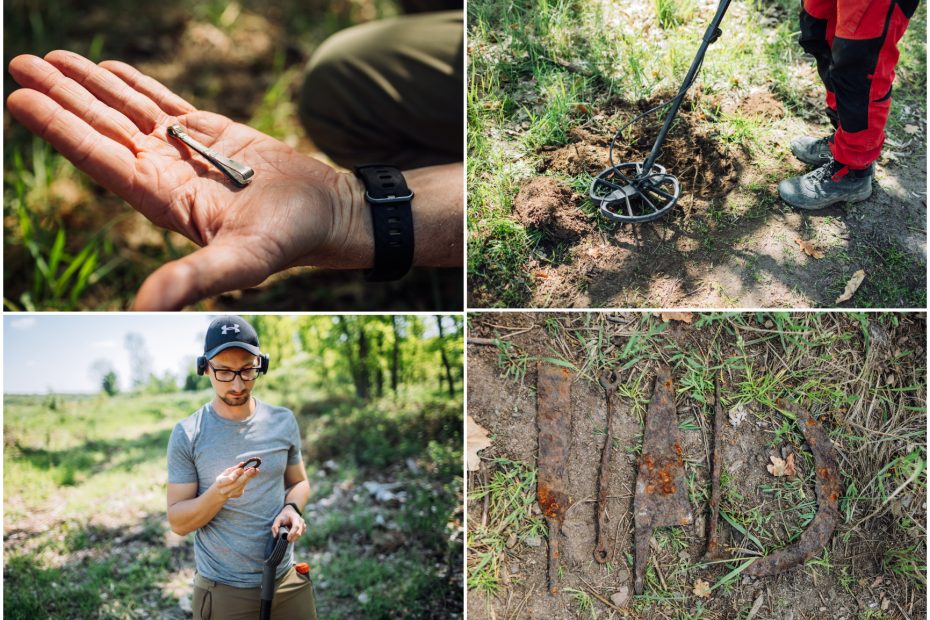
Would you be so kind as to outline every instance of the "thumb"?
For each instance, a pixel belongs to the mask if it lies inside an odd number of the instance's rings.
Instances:
[[[179,310],[206,297],[230,290],[258,285],[273,271],[268,257],[254,250],[241,240],[237,242],[215,242],[178,260],[164,264],[148,277],[139,290],[133,305],[133,310]]]

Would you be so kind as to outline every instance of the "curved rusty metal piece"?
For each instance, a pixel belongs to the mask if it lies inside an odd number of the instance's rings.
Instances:
[[[816,477],[815,484],[818,506],[817,514],[797,541],[755,561],[747,570],[748,575],[756,577],[770,576],[784,571],[816,556],[829,540],[839,521],[838,501],[841,487],[835,451],[827,433],[823,428],[808,412],[797,405],[783,399],[778,399],[777,405],[794,414],[814,457]]]
[[[597,496],[596,519],[597,540],[593,555],[596,562],[603,564],[611,559],[611,551],[608,544],[607,535],[606,508],[610,482],[611,445],[613,434],[613,405],[612,400],[613,394],[619,382],[619,378],[614,371],[607,371],[600,377],[599,381],[606,393],[607,418],[605,436],[605,442],[603,447],[597,485]]]
[[[678,438],[678,425],[673,383],[670,368],[661,365],[657,371],[654,393],[645,418],[642,452],[639,463],[634,500],[634,541],[635,551],[634,574],[634,592],[641,595],[644,587],[644,574],[649,552],[649,542],[654,528],[669,525],[689,525],[693,519],[687,495],[682,448]]]
[[[548,588],[551,595],[556,593],[559,556],[558,543],[559,535],[569,501],[567,490],[568,485],[566,472],[571,434],[571,403],[570,396],[571,374],[568,369],[540,361],[537,366],[537,423],[539,431],[538,440],[539,453],[538,460],[537,498],[548,526],[549,551],[548,558]]]

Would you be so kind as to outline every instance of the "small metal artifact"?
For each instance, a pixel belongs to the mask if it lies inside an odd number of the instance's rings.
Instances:
[[[678,438],[678,427],[673,385],[670,368],[661,365],[657,371],[654,393],[646,415],[642,451],[639,463],[634,500],[634,543],[635,547],[634,590],[636,594],[642,594],[644,586],[644,575],[649,553],[649,544],[653,529],[662,526],[691,524],[693,519],[686,491],[682,451]]]
[[[606,391],[607,418],[605,443],[603,448],[597,485],[598,495],[596,513],[597,543],[593,554],[596,561],[602,564],[607,562],[610,558],[610,551],[607,540],[606,508],[608,492],[610,483],[610,467],[611,445],[613,434],[613,417],[612,396],[619,381],[615,372],[611,371],[603,374],[600,378],[600,384]]]
[[[840,481],[835,450],[825,430],[808,412],[795,404],[780,398],[776,405],[794,414],[813,455],[815,464],[815,488],[818,504],[817,513],[799,539],[793,543],[753,562],[746,571],[748,575],[759,577],[774,575],[804,562],[816,556],[826,544],[831,536],[839,520],[838,501],[840,494]]]
[[[197,141],[188,135],[180,124],[175,124],[168,127],[167,134],[181,141],[202,155],[236,184],[242,188],[250,183],[254,174],[254,170],[247,166],[221,154]]]
[[[548,541],[549,545],[547,583],[550,594],[555,594],[558,590],[556,585],[559,559],[558,541],[569,499],[567,491],[568,484],[566,470],[571,432],[571,404],[570,395],[571,375],[568,369],[540,361],[537,366],[537,405],[538,445],[539,449],[537,495],[539,504],[548,526]]]

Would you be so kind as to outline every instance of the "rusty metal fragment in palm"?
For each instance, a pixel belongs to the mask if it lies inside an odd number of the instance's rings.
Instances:
[[[558,539],[569,500],[567,475],[566,471],[571,433],[571,405],[570,394],[571,374],[567,368],[555,366],[541,361],[537,366],[537,406],[538,444],[539,448],[537,497],[549,530],[548,585],[551,594],[558,592],[556,585],[559,559]]]
[[[654,527],[691,524],[693,518],[689,503],[687,499],[682,448],[678,436],[678,424],[671,370],[663,365],[658,369],[654,392],[645,418],[642,452],[639,463],[634,500],[635,548],[634,587],[635,594],[642,594],[644,585],[644,575],[649,553],[649,543]]]
[[[807,411],[788,401],[779,399],[776,404],[795,415],[797,422],[814,457],[815,473],[815,488],[819,510],[798,541],[755,561],[746,571],[750,576],[761,577],[777,574],[817,556],[829,540],[839,520],[838,500],[841,492],[840,479],[835,450],[826,431]]]

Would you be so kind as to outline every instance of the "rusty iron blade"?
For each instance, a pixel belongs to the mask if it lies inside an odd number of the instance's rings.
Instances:
[[[709,503],[710,515],[708,530],[708,541],[704,557],[705,560],[711,560],[720,559],[717,536],[720,500],[720,479],[722,466],[721,461],[721,437],[723,426],[723,410],[720,398],[720,383],[722,378],[719,373],[715,380],[715,393],[714,436],[712,452],[711,494]]]
[[[755,561],[746,571],[748,575],[759,577],[774,575],[800,564],[816,556],[828,542],[839,520],[838,500],[840,495],[840,481],[835,451],[828,435],[821,425],[808,412],[797,405],[783,399],[778,399],[778,406],[795,414],[798,423],[814,457],[815,469],[815,487],[818,504],[817,514],[797,541]]]
[[[603,564],[610,560],[611,554],[607,538],[606,506],[610,483],[610,472],[611,446],[613,434],[613,411],[612,398],[620,379],[614,371],[604,372],[600,379],[600,384],[605,389],[606,397],[606,429],[597,484],[596,528],[597,540],[593,555],[596,562]]]
[[[571,435],[571,411],[570,388],[572,376],[569,369],[540,361],[537,365],[537,407],[538,443],[539,447],[537,497],[548,526],[549,549],[548,564],[548,587],[551,595],[559,591],[556,585],[559,559],[558,540],[569,498],[567,492],[568,484],[566,470],[569,454],[569,446]]]
[[[681,444],[678,439],[678,424],[671,370],[666,366],[660,366],[657,371],[654,393],[647,411],[644,428],[642,452],[639,463],[634,501],[635,547],[634,590],[636,594],[642,594],[644,585],[644,575],[649,553],[649,542],[654,528],[669,525],[689,525],[693,518],[687,497]]]

